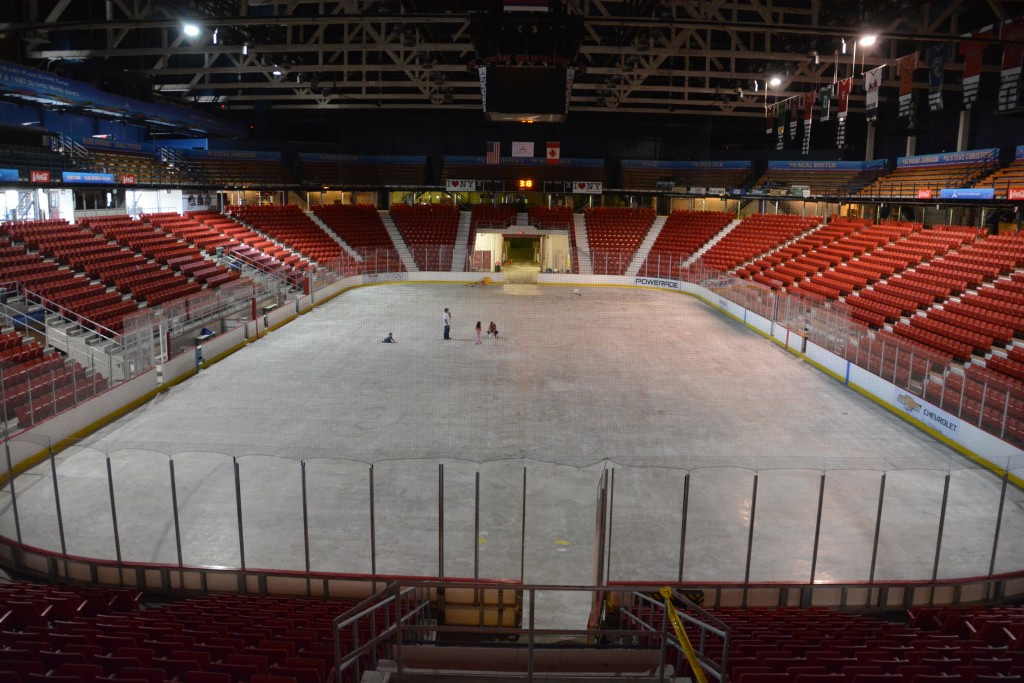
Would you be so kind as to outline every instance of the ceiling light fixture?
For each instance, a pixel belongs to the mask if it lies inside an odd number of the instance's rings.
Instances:
[[[197,37],[200,33],[200,29],[198,25],[191,22],[187,22],[182,25],[182,30],[185,35],[191,38]]]
[[[869,34],[861,37],[858,42],[860,46],[865,47],[869,47],[875,44],[877,36],[873,34]]]

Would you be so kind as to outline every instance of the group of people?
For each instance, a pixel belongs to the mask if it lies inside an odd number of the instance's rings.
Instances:
[[[452,315],[449,308],[445,308],[442,316],[443,326],[443,339],[447,340],[451,339],[450,334]],[[490,322],[486,333],[489,338],[497,338],[499,333],[496,325],[494,321]],[[476,344],[482,344],[481,337],[483,330],[481,321],[476,321],[475,330],[477,339]]]
[[[449,308],[445,308],[442,316],[443,326],[443,340],[451,340],[450,333],[452,316]],[[486,331],[487,337],[497,339],[499,332],[495,322],[491,321]],[[481,337],[483,330],[481,321],[476,321],[475,330],[477,339],[476,344],[482,344]],[[383,343],[398,343],[391,331],[383,340]]]

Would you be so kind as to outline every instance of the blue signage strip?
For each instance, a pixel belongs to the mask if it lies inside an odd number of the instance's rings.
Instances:
[[[240,135],[247,132],[241,125],[209,116],[177,105],[147,102],[105,92],[92,85],[8,62],[0,61],[0,83],[4,84],[6,89],[21,94],[74,106],[81,106],[108,112],[121,114],[135,121],[145,121],[188,128],[195,130],[216,132],[225,135]]]
[[[994,199],[994,188],[944,188],[940,190],[940,199],[982,200]]]
[[[110,149],[124,151],[152,153],[155,149],[155,144],[146,142],[136,142],[120,141],[108,138],[87,137],[79,140],[84,147]]]
[[[12,169],[0,168],[0,181],[19,181],[19,173],[17,169]]]
[[[911,156],[897,159],[897,168],[951,165],[977,163],[994,162],[998,160],[998,147],[978,150],[948,153]]]
[[[806,160],[778,161],[768,161],[768,169],[793,170],[837,170],[862,171],[886,169],[887,163],[885,159],[865,161],[854,161],[824,160],[820,161]]]
[[[1015,150],[1015,160],[1024,160],[1024,145],[1018,145]]]
[[[281,160],[281,152],[237,150],[213,150],[191,149],[182,151],[185,158],[208,159],[245,160],[272,161]]]
[[[751,169],[752,161],[671,161],[637,160],[622,159],[621,163],[622,167],[631,169],[642,168],[673,170],[714,169],[734,170]]]
[[[63,171],[62,176],[63,182],[70,183],[114,184],[115,182],[113,174],[70,171]]]

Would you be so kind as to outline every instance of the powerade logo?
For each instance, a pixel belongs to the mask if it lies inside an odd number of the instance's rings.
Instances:
[[[635,285],[659,287],[675,289],[679,289],[679,281],[667,279],[643,278],[638,278],[635,279]]]

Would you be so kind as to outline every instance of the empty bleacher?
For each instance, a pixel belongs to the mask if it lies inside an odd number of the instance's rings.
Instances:
[[[727,271],[757,256],[782,245],[822,222],[822,217],[813,216],[805,218],[790,215],[754,214],[746,218],[706,252],[702,256],[703,263],[709,267]]]
[[[180,169],[162,163],[158,157],[148,152],[116,149],[90,147],[86,145],[89,154],[88,163],[89,170],[114,175],[116,183],[133,184],[170,184],[179,185],[185,182]]]
[[[803,169],[774,168],[769,166],[753,185],[752,192],[764,192],[773,188],[781,188],[786,190],[786,194],[790,194],[789,190],[794,186],[808,188],[809,196],[824,197],[843,197],[852,195],[871,183],[883,173],[886,169]]]
[[[426,183],[427,160],[426,156],[396,157],[382,156],[299,154],[299,168],[303,181],[325,187],[340,187],[421,186]]]
[[[584,210],[585,226],[595,274],[623,275],[636,251],[646,236],[656,216],[654,209],[637,209],[625,207],[597,207]]]
[[[352,205],[335,204],[314,206],[312,210],[315,215],[349,246],[364,258],[375,262],[379,256],[387,263],[386,270],[401,271],[404,267],[397,255],[391,239],[376,207],[369,205]],[[375,266],[370,272],[377,271]]]
[[[1024,159],[1016,159],[1007,165],[999,169],[975,184],[976,187],[990,187],[994,189],[994,198],[999,199],[1008,199],[1008,193],[1009,189],[1024,190]]]
[[[979,160],[959,163],[945,163],[940,154],[934,164],[927,160],[909,165],[902,165],[904,159],[900,159],[896,168],[878,178],[858,192],[858,196],[869,198],[938,198],[943,188],[965,188],[974,186],[980,179],[995,170],[997,162],[994,157],[979,154]],[[920,159],[920,157],[909,157],[908,159]]]
[[[536,205],[538,206],[530,206],[528,210],[528,217],[531,225],[536,228],[544,230],[568,230],[572,228],[573,224],[573,212],[571,208],[566,206],[557,206],[549,207]]]
[[[458,209],[450,205],[428,204],[394,204],[390,210],[390,215],[410,250],[420,270],[431,271],[447,271],[451,269],[452,251],[456,239],[459,217]]]
[[[349,601],[260,596],[213,595],[139,606],[140,594],[124,589],[54,586],[36,583],[16,582],[0,585],[0,609],[5,615],[0,641],[0,680],[13,683],[94,683],[100,680],[213,683],[325,683],[335,680],[332,620],[355,604]],[[341,633],[343,650],[353,636],[352,632]],[[381,611],[381,621],[390,615]]]
[[[342,261],[347,263],[352,260],[350,255],[329,235],[297,206],[293,205],[275,206],[228,206],[226,212],[252,227],[285,247],[309,260],[324,264],[337,264]],[[285,253],[284,249],[274,252],[272,247],[268,245],[270,256],[280,257]]]
[[[621,166],[622,181],[624,189],[654,191],[662,188],[658,183],[669,183],[685,192],[691,187],[704,189],[719,188],[729,191],[741,188],[746,188],[750,180],[750,162],[662,162],[631,160],[623,160]],[[734,168],[725,168],[720,166],[735,165],[740,167]]]
[[[642,276],[667,277],[679,277],[681,263],[694,253],[735,219],[735,213],[719,212],[687,211],[674,211],[669,215],[638,274]]]

